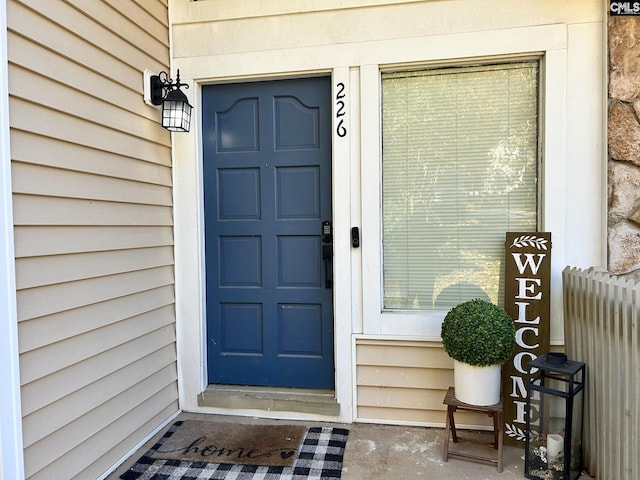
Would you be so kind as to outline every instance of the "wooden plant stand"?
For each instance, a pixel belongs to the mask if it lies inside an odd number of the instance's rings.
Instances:
[[[455,392],[454,387],[449,387],[442,404],[447,405],[447,414],[443,457],[443,461],[447,462],[449,456],[457,456],[475,460],[492,462],[497,464],[497,470],[500,474],[503,469],[502,451],[503,447],[503,404],[502,400],[496,404],[488,406],[479,406],[467,404],[458,400],[455,396]],[[454,443],[458,443],[458,437],[455,424],[454,414],[457,410],[484,413],[493,418],[494,434],[493,446],[497,451],[497,456],[486,456],[449,451],[449,440],[451,436]],[[478,441],[471,439],[465,438],[466,441]]]

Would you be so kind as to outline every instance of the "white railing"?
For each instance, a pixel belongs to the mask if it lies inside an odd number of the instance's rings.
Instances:
[[[640,478],[640,327],[640,284],[635,281],[616,278],[605,272],[594,270],[584,270],[568,267],[563,272],[564,320],[566,351],[570,359],[586,362],[586,378],[583,445],[584,465],[591,475],[603,480],[636,480]]]

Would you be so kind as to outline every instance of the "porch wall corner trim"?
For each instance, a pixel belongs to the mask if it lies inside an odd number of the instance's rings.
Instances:
[[[13,243],[13,230],[9,112],[8,71],[6,9],[6,2],[0,2],[0,162],[0,196],[2,200],[2,210],[0,216],[0,270],[2,274],[0,278],[0,337],[0,389],[3,393],[0,399],[0,478],[14,479],[18,480],[24,478],[24,465],[20,393],[19,356],[17,325],[15,273],[15,259]]]

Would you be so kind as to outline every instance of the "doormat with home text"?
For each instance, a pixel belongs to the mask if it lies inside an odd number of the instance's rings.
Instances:
[[[157,459],[165,459],[185,461],[200,461],[235,464],[275,466],[291,466],[297,456],[298,450],[307,427],[299,425],[258,425],[223,423],[203,421],[185,420],[165,442],[150,456]]]
[[[126,472],[120,478],[124,480],[185,480],[196,479],[209,480],[226,479],[249,480],[253,479],[270,480],[280,479],[291,480],[340,479],[344,452],[348,436],[348,430],[339,428],[253,425],[190,421],[177,421],[158,442]]]

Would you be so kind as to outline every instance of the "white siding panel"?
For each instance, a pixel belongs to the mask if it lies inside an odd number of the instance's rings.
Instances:
[[[42,2],[38,0],[21,0],[27,7],[31,8],[44,18],[51,25],[55,25],[64,28],[69,24],[73,24],[73,34],[77,37],[76,44],[81,40],[100,49],[107,45],[112,52],[120,52],[119,58],[133,66],[143,64],[153,59],[162,57],[167,47],[133,23],[116,9],[112,9],[102,2],[77,2],[75,6],[67,2],[60,4],[56,2]],[[137,47],[144,44],[144,49]],[[87,5],[93,3],[93,8]],[[91,18],[88,13],[96,17]]]
[[[35,135],[28,132],[14,130],[12,137],[14,141],[12,151],[13,159],[22,163],[36,164],[101,175],[166,186],[172,186],[170,159],[168,155],[158,156],[153,159],[157,162],[166,162],[161,165],[128,157],[111,152],[107,152],[78,145],[74,145],[74,149],[69,149],[67,143],[53,138]]]
[[[197,21],[196,14],[203,10],[223,12],[215,2],[204,2],[194,5],[185,12],[185,8],[176,4],[174,8],[184,20],[173,25],[175,57],[201,57],[249,52],[261,52],[326,45],[354,46],[359,43],[401,39],[510,28],[542,24],[564,23],[569,18],[577,23],[600,20],[597,3],[580,0],[565,1],[560,9],[556,0],[546,0],[522,5],[518,8],[504,8],[504,0],[486,0],[479,2],[450,0],[433,2],[409,2],[365,5],[360,8],[341,9],[338,15],[334,8],[342,2],[326,2],[323,9],[296,8],[279,2],[261,10],[263,14],[242,16],[241,12],[251,9],[238,2],[211,21]],[[195,38],[225,38],[225,42],[195,42]],[[489,16],[488,12],[500,12]]]
[[[158,329],[171,324],[173,320],[173,306],[156,310],[73,337],[22,354],[20,358],[21,376],[21,382],[25,384],[30,383],[81,362],[85,359],[115,348],[144,335],[150,330]]]
[[[79,64],[68,58],[48,49],[42,45],[10,32],[8,36],[8,41],[11,46],[9,58],[12,65],[16,65],[33,72],[38,72],[44,77],[53,79],[78,91],[103,100],[114,105],[119,105],[129,111],[149,119],[156,119],[158,115],[157,109],[148,106],[140,101],[140,91],[129,87],[132,85],[122,85],[116,82],[109,76],[109,72],[89,70],[84,64]],[[161,143],[169,145],[169,136],[167,132],[157,131],[156,136],[165,135]],[[147,67],[152,69],[152,64]],[[139,81],[141,86],[142,76]]]
[[[407,387],[407,388],[388,387],[380,388],[363,386],[358,388],[358,401],[360,405],[367,406],[385,406],[391,408],[396,408],[426,410],[437,408],[439,411],[446,391],[436,390],[425,390]]]
[[[169,267],[159,267],[159,268],[85,280],[18,291],[18,321],[30,319],[101,302],[114,298],[173,284],[173,269]]]
[[[169,345],[133,363],[127,368],[118,370],[102,379],[100,383],[92,383],[52,403],[45,409],[37,410],[24,418],[25,433],[24,444],[26,448],[54,432],[63,429],[65,425],[87,414],[112,398],[153,376],[165,377],[169,379],[175,379],[175,369],[171,366],[175,360],[175,349]],[[109,392],[105,393],[106,387],[112,387]]]
[[[7,0],[11,144],[14,206],[18,325],[26,477],[48,479],[97,478],[156,427],[178,411],[175,331],[171,135],[159,125],[160,109],[143,104],[143,70],[168,70],[169,48],[167,4],[165,0],[112,1],[98,0]]]
[[[103,225],[144,225],[155,226],[164,225],[168,226],[172,224],[172,211],[171,206],[146,205],[72,199],[51,197],[44,197],[16,194],[14,198],[14,217],[16,225],[88,225],[92,226]]]
[[[97,24],[95,30],[85,31],[85,21],[76,26],[87,34],[89,38],[84,38],[75,34],[76,24],[62,25],[52,22],[46,17],[16,1],[7,3],[8,17],[12,17],[17,20],[9,24],[9,30],[40,44],[44,45],[63,56],[70,58],[96,72],[103,72],[126,88],[133,88],[142,82],[139,72],[152,61],[152,57],[144,54],[140,50],[122,42],[114,36],[106,39],[107,43],[99,44],[93,41],[92,34],[96,33],[97,37],[102,39],[103,30]],[[44,2],[49,10],[63,7],[66,2],[56,0]],[[118,43],[117,48],[111,48],[111,41]],[[38,7],[42,6],[42,2],[38,2]],[[143,68],[138,70],[137,65]]]
[[[430,426],[444,426],[446,410],[442,403],[448,387],[453,385],[453,361],[445,352],[440,342],[407,340],[384,340],[359,338],[356,344],[357,419],[364,421],[420,424]],[[463,413],[456,420],[460,426],[479,428],[485,428],[490,422],[482,415]]]
[[[51,196],[144,204],[170,206],[172,205],[172,192],[170,187],[113,178],[85,173],[61,170],[56,168],[48,168],[13,161],[12,174],[16,179],[14,183],[14,193],[22,193],[34,195]]]
[[[173,245],[173,232],[171,226],[125,226],[114,226],[17,226],[14,232],[17,258],[26,257],[111,250],[120,250],[130,248],[140,248]],[[47,238],[47,242],[42,242],[41,238]]]
[[[169,0],[133,0],[130,2],[138,6],[156,20],[164,25],[168,25],[168,6]],[[119,0],[106,0],[106,2],[117,7],[121,4]]]
[[[139,404],[146,400],[149,396],[161,391],[175,382],[175,377],[172,378],[170,372],[162,370],[134,385],[123,394],[112,397],[88,413],[75,419],[66,426],[65,430],[59,430],[51,433],[39,441],[25,448],[31,456],[39,459],[40,465],[45,465],[68,452],[74,445],[80,445],[97,432],[108,426],[111,422],[110,415],[105,414],[112,412],[119,417],[131,409],[131,405]],[[33,468],[38,470],[38,464],[34,463]],[[172,384],[169,388],[176,388]],[[68,474],[74,474],[70,470]]]
[[[82,253],[70,255],[59,255],[42,258],[36,257],[18,259],[19,271],[17,278],[17,286],[18,290],[106,276],[153,268],[173,265],[173,250],[171,246],[164,247],[102,252]]]
[[[422,2],[426,0],[342,0],[338,1],[318,0],[310,0],[303,2],[283,2],[279,0],[261,0],[257,2],[239,2],[235,0],[217,0],[213,2],[201,2],[188,9],[175,9],[174,22],[179,23],[197,20],[201,22],[238,18],[247,18],[298,13],[309,13],[323,11],[331,11],[336,12],[341,10],[372,6],[391,5],[401,3],[405,4],[413,2]]]
[[[106,301],[23,321],[19,325],[20,333],[19,344],[20,352],[23,353],[115,323],[169,305],[174,305],[173,285],[167,285],[126,296],[110,299]]]
[[[359,365],[384,365],[402,367],[443,368],[453,369],[453,361],[446,353],[440,344],[436,344],[433,342],[425,342],[423,346],[418,345],[414,342],[407,342],[404,344],[401,342],[384,342],[372,341],[368,343],[362,340],[359,344],[357,361]]]
[[[138,18],[145,23],[139,25],[118,8],[113,7],[104,2],[87,2],[82,0],[68,1],[68,5],[61,7],[53,2],[47,3],[45,7],[40,0],[21,0],[26,4],[33,8],[53,22],[62,25],[70,23],[74,24],[74,33],[100,47],[107,45],[116,51],[124,51],[130,54],[142,53],[153,58],[162,58],[168,46],[168,28],[156,22],[149,22],[148,16],[144,19],[138,14]],[[155,27],[157,36],[152,35],[145,29]],[[143,45],[144,49],[129,47]],[[128,12],[134,13],[134,9],[129,7]],[[141,64],[139,60],[133,62],[134,65]]]
[[[159,43],[167,47],[169,46],[168,29],[167,1],[149,2],[144,0],[140,2],[133,1],[123,2],[119,0],[107,0],[103,3],[110,5],[111,9],[117,11],[125,18],[129,20],[136,25],[144,25],[144,33],[152,36]],[[104,7],[99,15],[103,23],[108,24],[114,29],[120,30],[121,19],[119,17],[115,23],[111,17],[110,12]],[[100,6],[89,6],[84,0],[72,0],[72,3],[78,7],[84,9],[87,13],[94,12],[89,8],[103,8]],[[97,17],[98,13],[91,15]]]
[[[168,156],[171,152],[167,146],[154,143],[122,131],[115,131],[110,129],[58,111],[54,111],[25,101],[17,98],[12,98],[10,102],[11,116],[11,128],[29,131],[45,136],[53,136],[70,143],[88,146],[96,149],[157,163],[159,158]],[[159,127],[148,122],[150,130]]]
[[[419,386],[420,388],[437,389],[444,391],[451,385],[453,380],[452,371],[448,369],[408,368],[398,368],[395,366],[362,366],[361,364],[358,368],[357,384],[364,386],[405,387],[408,385]]]
[[[145,121],[135,112],[129,112],[127,105],[121,98],[117,104],[107,102],[99,96],[94,96],[79,92],[75,89],[31,71],[16,66],[12,71],[10,87],[14,98],[20,98],[45,106],[53,111],[61,112],[65,117],[69,115],[90,123],[111,129],[115,132],[119,131],[147,140],[155,140],[168,145],[168,137],[167,132],[157,128],[156,122],[151,117]],[[140,106],[140,100],[138,96],[131,104]],[[159,114],[160,109],[153,109],[155,113]]]
[[[28,449],[25,451],[34,461],[25,469],[33,480],[65,479],[70,478],[81,480],[94,477],[87,477],[79,473],[86,468],[90,468],[94,458],[98,458],[104,454],[104,445],[101,437],[117,438],[125,432],[130,429],[131,425],[140,425],[142,421],[147,420],[151,414],[161,413],[156,420],[156,425],[176,411],[178,407],[176,399],[177,393],[177,384],[173,383],[151,397],[147,391],[145,401],[123,415],[100,431],[100,435],[93,436],[58,458],[52,463],[45,465]],[[30,471],[38,467],[44,468],[38,471]],[[84,462],[78,462],[78,458],[82,458]],[[73,431],[69,436],[74,438]],[[136,430],[131,433],[137,434]],[[150,428],[144,423],[145,427]],[[109,453],[113,454],[113,450]]]
[[[393,408],[384,407],[384,408],[364,406],[358,409],[360,420],[370,422],[396,424],[405,422],[414,425],[421,425],[444,428],[446,419],[446,409],[440,410],[424,410]],[[480,415],[462,411],[456,414],[456,426],[460,428],[483,429],[487,430],[492,429],[491,423],[487,416]]]
[[[92,479],[97,478],[114,464],[112,458],[120,452],[129,452],[137,443],[137,437],[140,431],[149,432],[156,430],[158,426],[163,424],[175,413],[178,406],[177,402],[173,401],[166,405],[161,402],[165,399],[161,398],[157,401],[151,400],[140,406],[112,424],[104,431],[104,435],[114,438],[122,438],[121,442],[111,450],[101,450],[101,446],[94,438],[89,445],[95,458],[92,462],[85,462],[86,468],[75,476],[74,480]],[[64,457],[66,462],[71,462],[76,470],[81,466],[73,462],[73,458]],[[172,390],[167,390],[167,395],[171,400],[176,392]]]
[[[70,394],[91,383],[100,381],[106,376],[122,368],[129,366],[132,362],[156,351],[175,341],[174,329],[170,326],[166,326],[105,352],[87,358],[82,362],[38,380],[34,382],[23,385],[22,389],[23,395],[22,401],[23,415],[27,415],[52,403]]]
[[[394,424],[398,423],[399,419],[404,419],[401,421],[417,425],[444,426],[446,417],[446,411],[418,410],[396,409],[386,407],[382,408],[377,407],[359,406],[358,411],[360,419],[364,421],[373,421],[374,418],[377,423],[387,423]],[[460,411],[460,416],[464,413]],[[457,426],[461,426],[458,421]],[[458,420],[458,415],[455,419]]]

